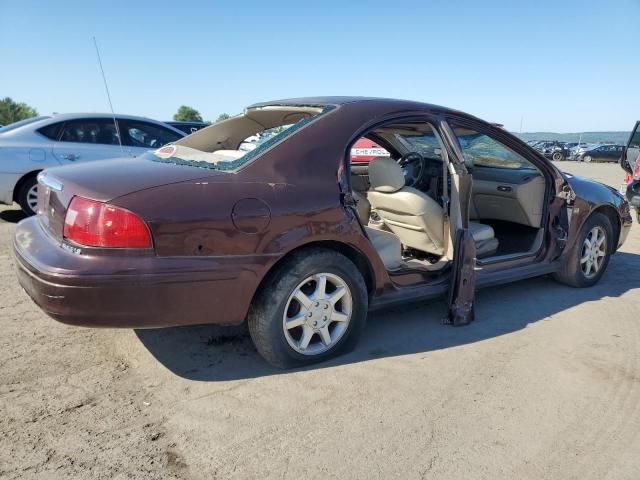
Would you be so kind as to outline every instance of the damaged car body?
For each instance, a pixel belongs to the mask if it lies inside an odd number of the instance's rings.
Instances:
[[[23,220],[16,229],[14,250],[19,281],[35,302],[51,317],[67,324],[100,327],[144,328],[199,324],[239,325],[246,321],[257,350],[271,365],[287,367],[322,361],[353,348],[370,310],[448,295],[450,323],[458,326],[474,319],[474,289],[549,274],[574,287],[592,286],[603,274],[609,260],[627,236],[631,223],[628,202],[612,189],[595,182],[563,174],[544,157],[505,130],[464,113],[442,107],[410,101],[353,97],[318,97],[275,101],[251,105],[241,114],[208,127],[138,159],[112,160],[51,169],[41,173],[37,216]],[[359,165],[350,161],[351,146],[363,138],[384,148],[389,154]],[[242,149],[243,141],[257,134],[266,139],[253,149]]]

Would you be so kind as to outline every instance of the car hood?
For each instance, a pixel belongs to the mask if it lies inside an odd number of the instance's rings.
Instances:
[[[120,158],[56,167],[46,170],[48,177],[52,177],[62,183],[66,192],[71,191],[75,194],[105,202],[132,193],[150,188],[202,178],[222,176],[230,174],[218,170],[197,168],[153,161],[145,158]]]

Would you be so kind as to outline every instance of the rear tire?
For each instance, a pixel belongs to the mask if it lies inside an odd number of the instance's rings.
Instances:
[[[552,156],[553,161],[562,161],[565,159],[563,154],[560,152],[554,152]]]
[[[583,157],[583,162],[588,163],[592,162],[592,157],[588,155]]]
[[[21,186],[17,195],[17,202],[28,217],[36,214],[37,204],[37,176],[33,176],[26,179]]]
[[[561,283],[577,288],[590,287],[599,281],[607,267],[613,248],[614,237],[611,222],[607,216],[601,213],[593,213],[585,222],[579,234],[575,243],[564,259],[560,270],[554,274],[554,278]],[[600,241],[599,234],[594,233],[599,232],[604,235],[603,246],[590,252],[587,246]],[[592,265],[587,275],[586,271],[589,261]],[[597,267],[597,271],[593,265],[593,261]]]
[[[290,368],[324,361],[353,349],[365,325],[368,307],[368,294],[362,275],[354,264],[345,256],[333,250],[314,248],[294,253],[267,279],[251,305],[248,316],[249,331],[257,350],[266,361],[277,368]],[[336,296],[341,299],[331,302]]]

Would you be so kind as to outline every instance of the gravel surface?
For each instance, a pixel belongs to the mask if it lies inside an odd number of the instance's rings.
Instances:
[[[223,337],[212,327],[136,331],[86,329],[63,326],[42,314],[16,284],[9,247],[19,214],[15,207],[0,209],[0,478],[197,479],[229,478],[534,479],[640,479],[640,251],[640,228],[635,224],[626,245],[613,257],[603,280],[591,289],[576,290],[542,278],[481,291],[477,297],[476,321],[468,327],[456,328],[440,324],[447,310],[443,301],[372,314],[362,340],[354,353],[315,368],[286,372],[273,370],[260,359],[247,337]],[[618,187],[623,175],[617,165],[559,163],[559,167]]]

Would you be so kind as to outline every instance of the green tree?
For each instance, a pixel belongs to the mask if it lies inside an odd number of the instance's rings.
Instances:
[[[222,121],[226,120],[230,118],[230,115],[226,113],[221,113],[216,120],[216,123]]]
[[[32,117],[38,115],[36,110],[25,103],[20,103],[13,101],[11,98],[7,97],[0,100],[0,124],[5,125]]]
[[[201,114],[195,109],[186,105],[182,105],[174,115],[172,120],[179,121],[191,121],[202,122],[203,120]]]

